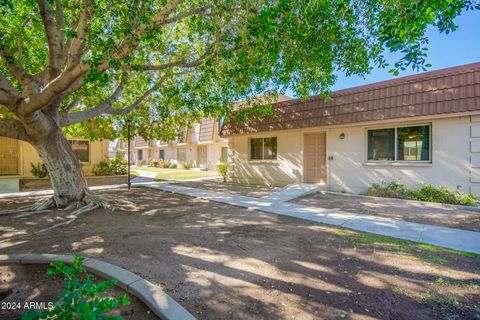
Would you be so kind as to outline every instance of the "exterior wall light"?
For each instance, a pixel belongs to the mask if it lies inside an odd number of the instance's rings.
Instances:
[[[339,139],[344,140],[345,138],[345,133],[342,132],[339,136]]]

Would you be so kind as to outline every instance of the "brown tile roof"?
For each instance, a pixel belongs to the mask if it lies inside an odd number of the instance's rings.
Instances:
[[[221,132],[223,136],[278,130],[293,129],[393,119],[476,111],[480,111],[480,62],[471,64],[414,75],[333,92],[330,99],[326,101],[319,96],[315,96],[305,99],[297,99],[275,103],[273,107],[277,117],[260,121],[248,120],[242,124],[237,124],[234,115],[228,124],[224,125]]]

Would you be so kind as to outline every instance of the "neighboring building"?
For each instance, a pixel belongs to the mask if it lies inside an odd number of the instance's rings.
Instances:
[[[124,158],[126,158],[127,143],[120,139],[116,139],[118,140],[110,141],[108,143],[108,157],[111,159],[119,157]]]
[[[215,170],[216,165],[222,161],[226,161],[227,153],[227,140],[219,137],[218,134],[221,123],[213,119],[202,119],[202,121],[193,125],[192,128],[186,128],[184,132],[174,141],[162,141],[158,140],[146,141],[137,135],[133,140],[132,145],[132,162],[136,163],[140,160],[144,160],[147,165],[153,159],[159,159],[168,160],[171,162],[179,164],[183,162],[188,161],[192,163],[194,167],[209,170]]]
[[[462,191],[480,194],[480,63],[476,63],[333,92],[330,100],[325,101],[319,96],[276,103],[274,107],[277,117],[258,122],[250,121],[239,125],[233,120],[222,128],[222,135],[229,139],[229,180],[245,183],[283,185],[298,182],[304,182],[324,184],[326,189],[363,194],[372,183],[397,179],[411,187],[418,187],[420,183],[431,183],[455,188],[459,185]]]
[[[0,192],[13,192],[18,191],[19,179],[28,178],[35,178],[31,172],[31,163],[37,164],[42,162],[33,146],[26,142],[8,138],[0,137]],[[70,139],[74,153],[82,164],[82,168],[86,175],[92,175],[92,170],[95,164],[108,157],[108,143],[106,140],[102,141],[90,141],[80,138]]]

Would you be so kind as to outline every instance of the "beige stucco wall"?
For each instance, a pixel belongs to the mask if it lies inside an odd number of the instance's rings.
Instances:
[[[209,144],[207,148],[207,162],[208,170],[216,170],[216,166],[221,162],[222,151],[222,147],[228,147],[228,143],[226,142],[217,142],[215,143]]]
[[[31,170],[31,163],[37,164],[41,162],[37,152],[32,145],[26,142],[21,141],[19,146],[20,150],[20,166],[19,171],[21,177],[25,177],[29,178],[34,176],[30,172]],[[86,175],[92,175],[92,170],[95,165],[102,160],[108,158],[108,141],[104,140],[102,141],[94,141],[90,142],[90,163],[82,163],[82,168]],[[77,140],[81,140],[80,138]]]
[[[229,145],[231,150],[229,150],[229,168],[233,166],[232,175],[230,175],[231,180],[242,183],[260,184],[275,185],[279,186],[302,181],[303,176],[302,171],[302,160],[303,156],[302,139],[303,133],[300,131],[284,131],[253,135],[229,137]],[[249,142],[251,138],[264,137],[273,137],[277,137],[277,161],[267,160],[262,161],[258,160],[249,160]]]
[[[423,183],[432,183],[436,185],[445,185],[451,188],[456,188],[459,184],[463,191],[470,192],[469,170],[470,162],[469,137],[469,128],[470,116],[415,122],[421,124],[432,123],[432,160],[430,164],[366,164],[366,129],[378,127],[378,125],[331,129],[327,131],[327,154],[333,156],[333,160],[328,161],[328,185],[331,190],[359,193],[364,193],[373,182],[390,181],[396,179],[410,187],[418,187]],[[338,138],[342,132],[346,134],[344,141]],[[400,123],[400,125],[414,123],[414,122]]]
[[[258,134],[229,137],[230,145],[229,156],[230,180],[244,183],[282,185],[303,181],[303,137],[305,133],[326,132],[327,138],[327,156],[333,156],[333,160],[327,160],[327,189],[357,193],[364,193],[372,183],[397,179],[411,187],[417,187],[422,183],[433,183],[437,185],[445,185],[451,188],[456,188],[459,184],[463,191],[474,192],[478,189],[474,183],[470,182],[470,160],[471,156],[470,135],[471,116],[457,116],[448,118],[424,119],[416,121],[403,121],[391,122],[387,124],[379,122],[353,126],[314,128],[306,130],[289,130]],[[432,164],[389,164],[371,165],[366,162],[366,129],[378,127],[432,123]],[[277,161],[249,161],[249,139],[257,137],[277,136]],[[345,139],[339,139],[341,133],[345,133]]]

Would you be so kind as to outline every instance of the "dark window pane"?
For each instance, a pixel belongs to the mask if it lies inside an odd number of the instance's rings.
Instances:
[[[159,153],[159,158],[163,160],[165,159],[165,150],[163,149],[161,149]]]
[[[269,138],[264,138],[264,159],[270,159],[268,160],[276,159],[277,157],[277,138],[275,137],[271,137]]]
[[[90,162],[89,154],[89,148],[90,144],[89,141],[79,140],[70,140],[70,143],[72,147],[72,149],[75,155],[80,162],[84,162],[86,163]]]
[[[262,160],[263,158],[263,139],[261,138],[257,138],[259,139],[252,139],[250,140],[251,150],[251,159],[254,160]]]
[[[397,129],[398,142],[397,151],[397,160],[412,161],[429,161],[430,155],[430,128],[428,125],[426,126],[405,127]]]
[[[368,160],[383,161],[394,161],[395,145],[395,128],[388,129],[368,130]]]

